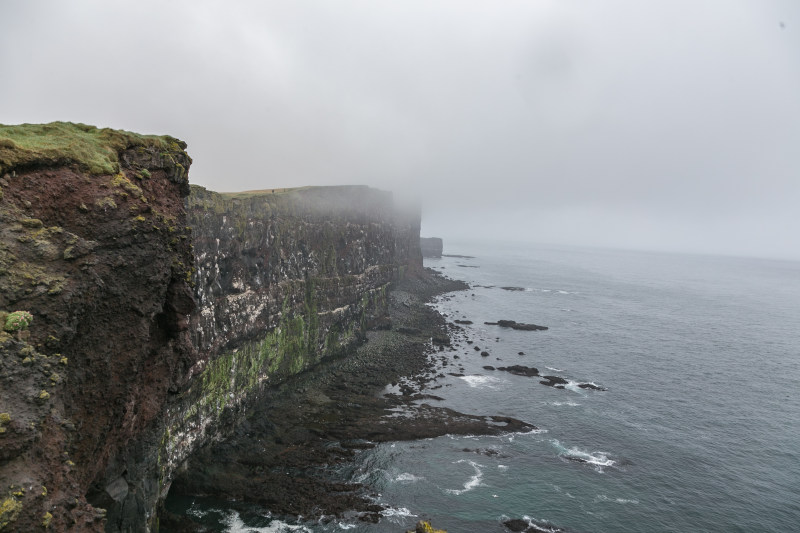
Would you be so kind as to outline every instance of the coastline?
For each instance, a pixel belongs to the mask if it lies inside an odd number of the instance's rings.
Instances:
[[[181,512],[180,502],[192,497],[208,497],[244,511],[256,505],[269,510],[273,516],[322,521],[345,517],[378,523],[383,509],[370,498],[370,487],[331,479],[330,467],[350,462],[359,450],[374,447],[377,443],[430,438],[448,434],[495,434],[533,429],[532,425],[508,417],[466,415],[450,409],[432,406],[425,401],[438,399],[426,389],[435,361],[434,353],[448,349],[456,327],[427,304],[436,296],[470,288],[467,284],[447,278],[431,269],[410,273],[389,292],[389,314],[367,332],[367,340],[347,356],[323,363],[276,388],[262,405],[253,410],[231,438],[198,451],[175,480],[161,516],[161,524],[171,531],[212,531]],[[386,416],[393,410],[403,410],[404,416]]]

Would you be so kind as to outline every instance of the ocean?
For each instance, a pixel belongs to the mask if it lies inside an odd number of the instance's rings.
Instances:
[[[537,425],[538,431],[493,437],[465,436],[382,444],[359,453],[356,462],[331,474],[344,480],[367,483],[376,490],[376,501],[388,507],[380,524],[366,524],[353,520],[291,524],[272,519],[266,511],[256,509],[246,515],[197,503],[196,513],[215,514],[226,532],[320,531],[401,532],[423,518],[450,532],[508,532],[502,521],[521,518],[543,531],[612,533],[635,532],[800,532],[800,262],[511,244],[445,242],[447,254],[467,256],[425,260],[425,265],[471,285],[473,289],[451,294],[432,304],[450,320],[469,320],[453,351],[441,352],[449,363],[435,383],[440,401],[426,401],[470,414],[510,416]],[[563,390],[542,384],[539,379],[483,368],[524,365],[568,380]],[[548,331],[519,331],[483,323],[502,319],[548,326]],[[579,383],[590,383],[607,390],[582,389]]]

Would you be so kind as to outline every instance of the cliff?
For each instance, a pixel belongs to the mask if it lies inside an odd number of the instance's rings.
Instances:
[[[429,238],[420,238],[420,246],[423,257],[441,257],[443,252],[443,242],[441,238],[433,237]]]
[[[169,137],[148,137],[79,125],[58,123],[0,128],[0,311],[31,311],[34,321],[26,331],[0,333],[0,412],[5,413],[0,440],[0,530],[32,531],[46,527],[59,531],[101,531],[105,512],[87,502],[97,491],[96,482],[134,440],[140,439],[163,419],[162,410],[171,392],[177,390],[194,357],[185,319],[195,306],[187,282],[192,262],[183,199],[189,192],[187,170],[191,162],[183,143]]]
[[[365,328],[382,320],[389,283],[421,265],[418,212],[402,213],[395,208],[390,194],[363,187],[323,187],[221,194],[188,185],[186,173],[191,162],[180,140],[56,123],[42,126],[0,127],[0,218],[0,311],[30,310],[34,320],[27,331],[1,334],[0,415],[0,530],[32,530],[45,524],[57,531],[157,531],[156,509],[167,493],[176,470],[200,445],[225,437],[264,396],[267,389],[329,357],[344,354],[362,338]]]

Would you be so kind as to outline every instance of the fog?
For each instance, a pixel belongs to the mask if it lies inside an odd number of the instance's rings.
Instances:
[[[364,184],[423,199],[423,235],[452,239],[479,238],[800,259],[800,2],[759,0],[449,1],[189,1],[155,2],[2,0],[0,8],[0,123],[71,121],[148,133],[166,133],[187,141],[192,158],[191,181],[219,191],[331,184]]]

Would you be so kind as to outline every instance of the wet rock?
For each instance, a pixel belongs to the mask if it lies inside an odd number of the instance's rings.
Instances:
[[[534,324],[517,323],[516,321],[510,320],[498,320],[496,324],[501,327],[512,328],[510,329],[529,331],[539,331],[548,330],[548,327]]]
[[[539,372],[537,368],[533,367],[529,367],[520,365],[515,365],[507,367],[499,367],[498,370],[505,371],[517,375],[529,377],[539,376]]]
[[[559,376],[542,376],[545,380],[540,381],[541,384],[558,388],[563,388],[569,381]]]
[[[567,533],[567,530],[550,524],[546,522],[542,522],[531,520],[530,521],[521,519],[511,519],[503,522],[503,524],[506,528],[515,533]]]
[[[607,389],[603,387],[597,385],[593,383],[581,383],[577,385],[577,386],[582,389],[594,390],[601,391],[606,391]]]
[[[480,355],[484,357],[488,357],[490,355],[488,351],[481,351]]]
[[[468,325],[473,324],[473,321],[467,320],[455,320],[453,321],[457,324]]]
[[[435,334],[431,339],[433,344],[441,347],[445,346],[449,346],[451,343],[450,337],[446,335],[442,334]]]

